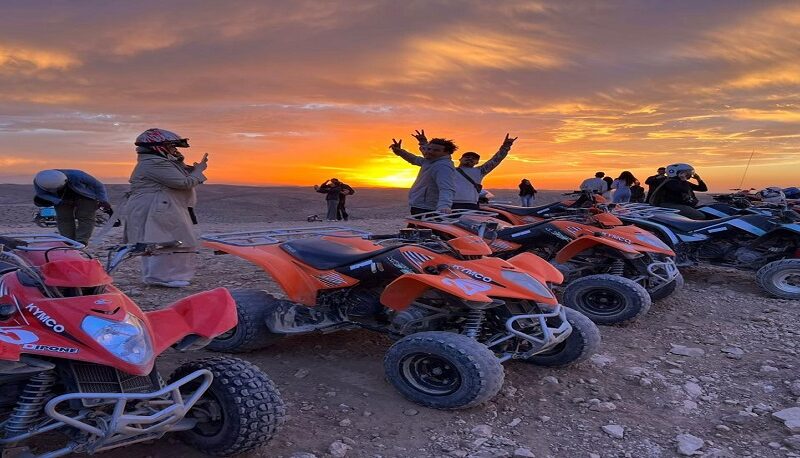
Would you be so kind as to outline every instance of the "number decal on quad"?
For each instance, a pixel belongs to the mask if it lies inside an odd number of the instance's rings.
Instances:
[[[0,328],[0,342],[3,342],[12,344],[21,345],[33,343],[39,340],[37,335],[27,330],[16,328]]]
[[[477,282],[473,280],[465,279],[456,279],[446,278],[441,281],[447,286],[454,286],[462,290],[465,294],[470,296],[480,292],[488,291],[492,287],[482,282]]]

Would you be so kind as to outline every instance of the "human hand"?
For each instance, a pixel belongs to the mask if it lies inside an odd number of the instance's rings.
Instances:
[[[319,185],[315,185],[312,187],[316,190],[314,191],[319,191],[320,187]]]
[[[419,144],[426,144],[428,141],[423,129],[421,130],[415,130],[415,133],[411,135],[418,140]]]
[[[103,210],[107,213],[112,212],[112,207],[110,203],[106,201],[101,201],[99,202],[98,203],[98,207]]]
[[[699,180],[701,179],[699,175],[696,173],[694,173],[692,177],[695,179]]]
[[[198,164],[196,161],[193,165],[194,169],[199,171],[201,172],[207,169],[208,165],[208,153],[206,153]]]
[[[392,143],[389,147],[395,154],[402,150],[402,139],[398,141],[393,138]]]
[[[501,146],[503,148],[511,148],[514,142],[518,137],[510,138],[508,133],[507,133],[503,142]]]

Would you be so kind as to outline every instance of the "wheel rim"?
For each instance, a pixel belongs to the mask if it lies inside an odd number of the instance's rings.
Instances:
[[[793,294],[800,294],[800,269],[791,269],[779,273],[774,278],[773,282],[777,288],[778,288],[782,291]]]
[[[415,353],[404,358],[401,362],[401,375],[404,381],[415,389],[428,395],[437,396],[446,396],[455,393],[462,385],[461,375],[454,365],[446,359],[439,356],[426,353]]]
[[[222,341],[224,341],[232,338],[236,333],[238,326],[235,326],[223,334],[221,334],[215,338],[215,340]]]
[[[211,388],[210,387],[195,404],[187,414],[187,417],[193,418],[197,420],[197,424],[189,432],[205,437],[213,437],[219,434],[222,430],[225,423],[225,412],[221,404]],[[188,390],[187,394],[193,391],[200,384],[192,386],[191,390]]]
[[[605,288],[592,288],[585,292],[579,301],[581,309],[591,314],[601,316],[609,316],[617,314],[624,310],[626,306],[626,302],[623,295],[613,290]]]

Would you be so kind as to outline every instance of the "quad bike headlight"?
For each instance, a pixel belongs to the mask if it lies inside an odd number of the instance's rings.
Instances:
[[[148,334],[142,322],[135,316],[127,314],[123,321],[113,321],[95,316],[86,316],[81,325],[81,329],[113,355],[131,364],[140,365],[150,359],[152,355],[152,348]]]
[[[502,277],[507,280],[532,292],[540,296],[551,298],[555,297],[550,289],[543,283],[526,273],[510,270],[502,270]]]
[[[636,233],[635,236],[639,241],[655,246],[659,248],[667,250],[671,250],[671,248],[660,239],[652,234],[640,233]]]

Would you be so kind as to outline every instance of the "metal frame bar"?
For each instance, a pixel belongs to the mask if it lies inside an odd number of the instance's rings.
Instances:
[[[50,243],[57,242],[66,244],[65,248],[80,249],[86,248],[84,244],[78,242],[60,235],[54,234],[37,234],[27,233],[25,234],[0,234],[5,237],[12,238],[24,241],[29,244]],[[21,251],[46,251],[54,247],[43,247],[21,246],[21,247],[14,248]]]
[[[505,326],[508,332],[505,336],[489,342],[485,344],[488,348],[492,347],[516,337],[520,338],[530,343],[532,347],[530,350],[523,353],[518,352],[507,354],[499,358],[502,362],[512,359],[525,359],[542,352],[546,351],[567,339],[572,332],[572,328],[566,318],[566,313],[562,305],[557,304],[555,309],[549,313],[517,315],[513,316],[506,321]],[[539,326],[542,331],[543,337],[539,338],[514,329],[513,324],[517,321],[527,319],[538,322]],[[547,325],[546,319],[557,317],[561,318],[561,325],[557,328],[552,328]]]
[[[319,226],[317,227],[306,227],[275,229],[270,229],[212,234],[200,236],[202,240],[235,246],[255,246],[272,245],[296,238],[320,236],[348,237],[367,238],[372,234],[370,232],[344,226]]]
[[[498,216],[499,213],[480,210],[461,209],[451,210],[451,213],[443,213],[436,211],[421,213],[409,217],[407,219],[425,222],[452,224],[463,216],[473,216],[494,217]]]

